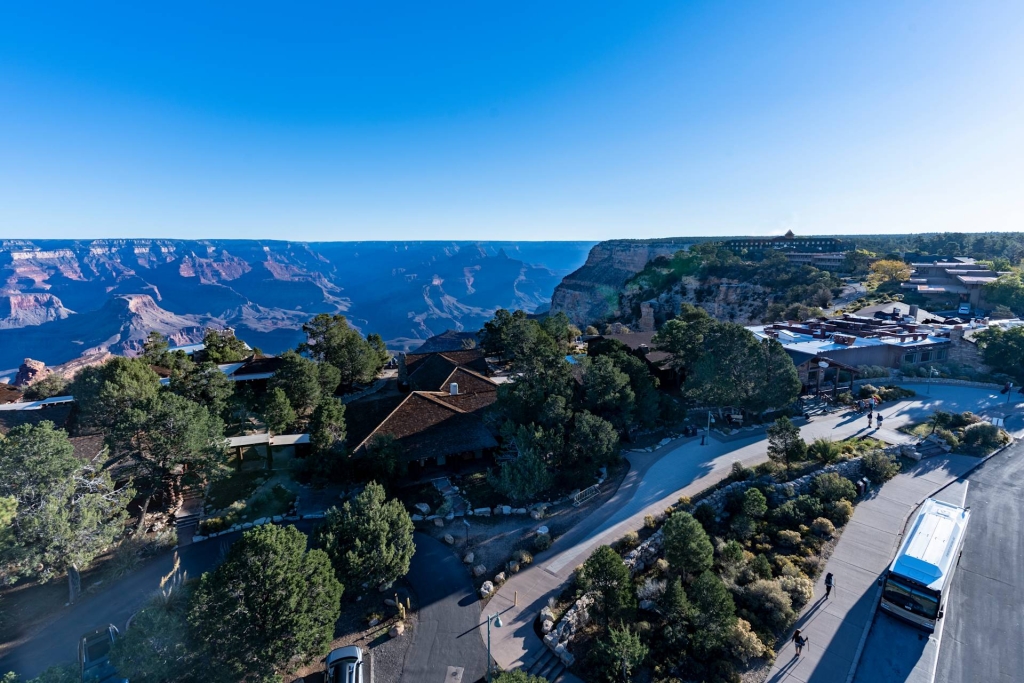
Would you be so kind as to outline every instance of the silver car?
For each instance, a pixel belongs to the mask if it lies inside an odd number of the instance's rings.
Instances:
[[[348,646],[332,650],[326,659],[326,683],[363,683],[362,665],[363,661],[363,652],[358,646]]]

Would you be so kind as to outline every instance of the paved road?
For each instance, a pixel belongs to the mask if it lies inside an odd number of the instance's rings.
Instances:
[[[939,683],[1006,682],[1024,680],[1024,531],[1024,444],[1018,443],[990,460],[970,475],[967,502],[972,514],[959,569],[954,579],[946,611],[944,636],[940,646],[936,679]]]
[[[478,598],[468,573],[459,560],[444,544],[424,534],[417,534],[415,540],[417,551],[413,558],[410,572],[407,578],[415,590],[420,605],[415,629],[412,634],[413,641],[406,656],[401,681],[408,683],[442,683],[449,679],[449,668],[462,669],[461,682],[474,683],[486,674],[486,650],[479,634],[481,621]]]

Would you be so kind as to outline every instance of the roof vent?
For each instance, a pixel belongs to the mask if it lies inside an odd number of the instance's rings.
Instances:
[[[450,386],[450,395],[455,396],[459,395],[459,387],[458,383],[451,383]]]

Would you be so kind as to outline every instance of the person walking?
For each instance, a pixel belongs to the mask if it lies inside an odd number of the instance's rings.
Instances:
[[[825,581],[825,587],[826,593],[825,598],[829,599],[831,591],[834,586],[834,579],[833,574],[830,572],[826,574]]]
[[[869,412],[868,417],[869,428],[872,427],[873,414]]]
[[[797,629],[794,634],[793,639],[794,644],[795,642],[796,656],[799,657],[804,646],[807,644],[808,640],[807,638],[801,635],[801,630]]]
[[[882,428],[883,417],[880,413],[877,417],[876,422],[876,428],[880,429],[881,428]]]

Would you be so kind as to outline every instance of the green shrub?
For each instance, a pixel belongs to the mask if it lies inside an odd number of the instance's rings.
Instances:
[[[515,561],[524,566],[533,563],[533,555],[528,551],[524,549],[521,549],[514,552],[512,556]]]
[[[784,576],[778,579],[779,586],[789,595],[794,608],[798,610],[806,604],[813,598],[814,592],[814,587],[813,583],[810,579],[803,577]]]
[[[843,527],[848,523],[853,514],[853,504],[847,500],[840,500],[830,506],[829,517],[836,527]]]
[[[710,568],[713,562],[713,547],[703,527],[694,516],[684,512],[677,512],[668,519],[663,527],[665,555],[672,567],[682,573],[696,575]]]
[[[862,458],[862,470],[867,478],[872,482],[876,484],[881,484],[895,476],[900,471],[900,466],[899,462],[892,459],[882,451],[873,451],[865,454]]]
[[[993,424],[986,422],[979,422],[965,427],[963,435],[963,445],[971,449],[979,451],[989,451],[1009,443],[1011,439],[1008,433]]]
[[[750,623],[743,619],[738,619],[730,633],[728,642],[729,652],[746,665],[752,659],[760,657],[766,653],[768,649],[752,629]]]
[[[208,535],[212,533],[216,533],[226,529],[231,525],[222,517],[214,517],[203,520],[200,524],[200,531],[201,535]]]
[[[744,494],[742,506],[744,514],[752,518],[762,518],[766,513],[768,508],[767,504],[767,500],[763,493],[757,488],[748,488]]]
[[[779,542],[784,545],[795,548],[801,543],[802,538],[799,532],[790,530],[780,530],[777,535]]]
[[[859,392],[859,398],[864,399],[870,398],[876,395],[878,391],[876,387],[870,384],[865,384],[860,387]]]
[[[535,538],[533,542],[534,547],[537,552],[542,552],[548,549],[552,544],[552,537],[548,534],[538,534]]]
[[[667,560],[660,558],[656,560],[654,567],[656,573],[663,576],[669,572],[670,566]]]
[[[706,529],[712,529],[716,523],[716,515],[714,509],[708,503],[702,503],[697,505],[692,514],[695,519]]]
[[[733,481],[744,481],[750,478],[753,474],[753,470],[745,466],[739,461],[732,462],[729,478]]]
[[[836,531],[835,527],[832,521],[824,517],[820,517],[815,519],[812,525],[812,531],[819,536],[826,538],[830,538],[834,536]]]
[[[730,521],[730,530],[739,540],[747,540],[756,532],[756,521],[745,515],[737,515]]]
[[[965,411],[961,413],[955,413],[951,415],[948,422],[948,426],[952,429],[963,429],[971,425],[978,423],[982,421],[979,417],[970,411]]]
[[[960,446],[960,440],[951,430],[939,427],[935,431],[935,435],[945,441],[951,448],[955,449]]]
[[[842,450],[839,445],[830,439],[826,438],[817,438],[808,447],[808,454],[815,459],[824,464],[830,464],[839,460],[842,454]]]
[[[792,500],[787,501],[777,508],[772,514],[773,519],[783,528],[795,528],[801,524],[809,522],[823,514],[823,505],[817,497],[804,494]]]
[[[743,588],[739,596],[741,604],[765,626],[775,633],[780,633],[786,629],[795,617],[791,596],[781,586],[778,580],[765,580],[761,579],[754,582]]]
[[[763,554],[758,554],[751,562],[749,566],[755,575],[762,579],[771,579],[773,575],[771,565],[767,557]]]
[[[849,480],[834,472],[817,475],[812,482],[812,489],[816,497],[824,503],[831,503],[843,499],[853,499],[858,494],[855,485]]]

